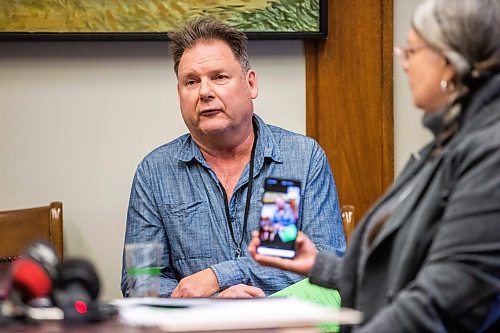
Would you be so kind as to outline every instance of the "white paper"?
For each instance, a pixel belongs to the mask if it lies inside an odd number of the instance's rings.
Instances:
[[[280,327],[310,327],[321,323],[358,324],[361,320],[361,313],[355,310],[342,308],[338,310],[292,298],[265,298],[261,299],[220,300],[216,299],[148,299],[155,300],[150,303],[144,299],[137,299],[119,300],[112,303],[119,307],[119,318],[122,323],[134,326],[157,326],[168,332],[180,332],[243,329],[273,328]],[[189,307],[183,308],[171,308],[184,305]]]

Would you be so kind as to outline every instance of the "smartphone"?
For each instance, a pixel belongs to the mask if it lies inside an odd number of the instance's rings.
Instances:
[[[267,255],[289,258],[295,257],[295,242],[298,230],[297,225],[300,202],[300,192],[301,186],[299,181],[287,179],[271,178],[266,178],[263,186],[262,203],[262,207],[259,226],[259,236],[261,244],[257,249],[257,253]]]

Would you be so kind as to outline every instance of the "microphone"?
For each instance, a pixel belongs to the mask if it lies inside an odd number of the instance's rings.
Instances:
[[[60,274],[59,279],[52,295],[55,305],[59,307],[64,311],[65,319],[77,319],[86,317],[93,301],[97,299],[99,292],[99,279],[94,268],[89,262],[82,259],[72,259],[59,264],[59,270]]]
[[[22,257],[12,263],[10,275],[11,282],[10,297],[17,301],[27,304],[38,299],[48,298],[53,290],[54,283],[58,278],[58,272],[57,267],[59,260],[53,248],[47,243],[42,241],[38,241],[29,246]]]
[[[31,300],[39,298],[45,298],[49,297],[51,292],[52,292],[53,286],[52,280],[45,270],[40,264],[29,258],[22,258],[13,263],[11,274],[12,282],[11,292],[15,294],[24,304],[28,304]]]
[[[55,305],[62,309],[64,313],[64,321],[73,323],[94,321],[98,321],[110,318],[117,314],[117,310],[115,306],[108,304],[102,303],[97,300],[100,290],[99,278],[93,265],[89,262],[83,259],[71,259],[64,262],[59,265],[59,279],[52,294],[52,298]]]
[[[54,283],[58,278],[58,274],[57,267],[59,260],[53,248],[47,243],[43,241],[38,241],[29,246],[21,257],[11,263],[7,270],[7,274],[3,288],[5,292],[4,298],[0,303],[0,324],[5,325],[14,320],[33,320],[29,311],[36,308],[32,306],[42,306],[46,308],[52,305],[50,298],[54,287]]]
[[[71,259],[60,262],[53,248],[47,242],[39,241],[28,247],[22,257],[12,263],[10,273],[10,286],[8,301],[14,305],[14,311],[0,311],[6,317],[34,320],[45,320],[49,319],[56,320],[64,319],[65,322],[83,322],[104,320],[117,315],[117,310],[115,306],[97,301],[100,289],[99,278],[93,264],[83,259]]]

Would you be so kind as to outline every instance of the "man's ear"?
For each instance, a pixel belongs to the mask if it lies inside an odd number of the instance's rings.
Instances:
[[[246,76],[246,80],[249,87],[251,97],[254,99],[258,96],[258,85],[256,73],[254,70],[250,69],[247,73]]]

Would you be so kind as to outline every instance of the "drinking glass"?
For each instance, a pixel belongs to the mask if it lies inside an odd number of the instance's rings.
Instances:
[[[127,282],[130,297],[158,297],[159,293],[161,268],[162,248],[162,244],[152,243],[134,243],[125,245],[125,256],[128,279]]]

